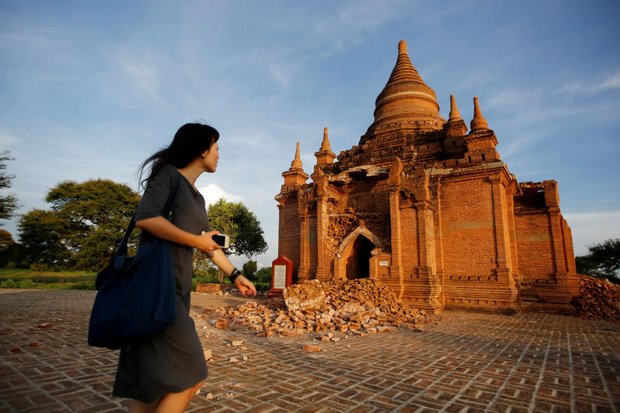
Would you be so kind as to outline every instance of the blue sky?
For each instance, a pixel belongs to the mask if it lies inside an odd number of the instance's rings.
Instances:
[[[325,125],[329,128],[331,147],[336,153],[354,146],[373,120],[374,101],[386,83],[396,61],[398,40],[406,39],[411,60],[427,84],[436,91],[443,117],[448,118],[450,93],[455,95],[461,114],[468,124],[472,116],[472,97],[479,96],[482,112],[499,138],[498,152],[519,181],[558,180],[562,211],[572,229],[576,255],[587,253],[586,245],[620,236],[620,46],[619,1],[521,0],[399,1],[395,0],[325,1],[50,1],[0,0],[0,150],[9,150],[14,158],[7,171],[16,176],[10,191],[17,196],[22,214],[34,208],[47,208],[44,198],[48,190],[62,181],[107,178],[137,188],[136,169],[146,157],[169,142],[180,124],[201,120],[221,130],[221,162],[216,174],[203,175],[197,183],[209,194],[243,201],[260,219],[271,250],[257,259],[266,267],[277,255],[278,211],[273,197],[279,192],[283,171],[288,169],[299,139],[305,171],[311,172]],[[17,236],[15,219],[2,227]]]

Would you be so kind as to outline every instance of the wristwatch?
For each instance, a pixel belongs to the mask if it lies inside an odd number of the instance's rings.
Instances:
[[[236,268],[235,267],[231,273],[230,272],[229,279],[232,284],[233,284],[238,276],[242,275],[241,271],[240,271]]]

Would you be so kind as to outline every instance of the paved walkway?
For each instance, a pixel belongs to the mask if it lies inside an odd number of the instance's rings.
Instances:
[[[209,315],[200,306],[213,306],[212,298],[197,297],[194,315],[205,347],[212,350],[214,357],[209,363],[210,379],[189,407],[191,412],[484,412],[618,412],[620,408],[620,323],[592,321],[550,314],[526,313],[514,316],[478,313],[448,312],[439,324],[429,326],[425,332],[402,331],[341,339],[337,342],[319,343],[324,351],[317,353],[303,353],[302,345],[313,341],[311,336],[288,338],[261,338],[241,329],[234,331],[215,330],[208,322]],[[90,348],[85,343],[88,315],[95,293],[87,291],[0,290],[0,412],[122,412],[125,401],[110,397],[117,359],[117,352]],[[241,347],[230,346],[232,338],[245,340]]]

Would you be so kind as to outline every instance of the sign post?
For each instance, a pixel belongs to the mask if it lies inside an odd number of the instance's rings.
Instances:
[[[292,284],[293,261],[285,256],[281,255],[272,262],[272,273],[271,288],[268,293],[268,297],[278,296],[281,295],[284,289]]]

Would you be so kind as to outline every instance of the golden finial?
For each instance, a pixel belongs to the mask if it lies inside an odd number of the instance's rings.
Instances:
[[[408,53],[407,48],[407,41],[405,40],[400,40],[398,44],[398,48],[399,54],[406,54]]]

